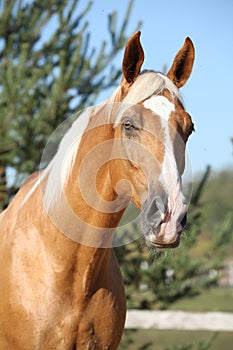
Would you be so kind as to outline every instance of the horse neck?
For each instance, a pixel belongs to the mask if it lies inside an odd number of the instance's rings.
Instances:
[[[96,281],[101,279],[109,273],[108,267],[117,264],[114,253],[111,248],[114,232],[123,214],[123,210],[118,211],[110,208],[111,204],[117,197],[112,187],[108,160],[110,156],[111,150],[107,143],[113,139],[113,134],[112,127],[108,125],[102,125],[91,130],[83,135],[71,172],[64,188],[65,200],[63,204],[66,208],[62,210],[64,223],[64,213],[68,213],[67,218],[68,236],[78,243],[77,259],[79,266],[79,270],[83,276],[83,285],[85,285],[85,294],[89,293]],[[67,209],[67,204],[68,202],[69,208]],[[69,209],[72,208],[72,214]]]
[[[77,153],[67,180],[64,186],[63,196],[56,210],[56,217],[64,233],[65,230],[68,236],[79,243],[94,247],[110,247],[114,232],[122,216],[124,210],[118,210],[116,206],[114,207],[115,200],[117,196],[112,187],[111,179],[108,160],[111,158],[111,147],[113,139],[113,129],[111,125],[104,122],[104,113],[100,111],[99,115],[95,115],[90,121],[86,131],[83,135]]]
[[[109,282],[112,267],[118,265],[113,251],[111,248],[111,241],[113,233],[113,229],[108,226],[112,216],[105,217],[102,223],[105,228],[101,227],[101,231],[96,233],[100,235],[95,237],[96,232],[99,229],[91,225],[91,221],[96,220],[97,213],[82,202],[82,199],[77,196],[73,204],[74,198],[70,198],[68,190],[66,200],[57,206],[49,220],[46,212],[43,206],[38,219],[40,222],[41,228],[40,238],[46,251],[46,255],[50,256],[55,271],[59,272],[58,285],[67,284],[69,279],[75,285],[81,285],[82,288],[75,289],[78,294],[88,296],[92,295],[98,286]],[[103,194],[109,198],[110,191],[108,189],[108,181],[102,183]],[[66,204],[68,200],[71,210],[66,216]],[[36,190],[31,199],[40,200]],[[76,171],[76,167],[74,167],[74,174],[71,174],[70,182],[73,182]],[[40,201],[35,203],[38,209],[40,207]],[[116,226],[120,218],[115,218],[115,224]],[[31,205],[28,201],[26,210]],[[107,181],[107,175],[104,170],[105,179]],[[74,189],[74,193],[78,193],[77,189]],[[103,236],[106,232],[108,237]],[[85,211],[85,217],[82,216]],[[65,187],[64,192],[67,192]],[[67,184],[69,188],[69,181]]]

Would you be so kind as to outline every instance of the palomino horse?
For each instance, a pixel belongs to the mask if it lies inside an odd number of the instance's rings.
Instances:
[[[147,245],[156,248],[172,248],[177,246],[185,223],[187,204],[182,191],[181,177],[184,170],[185,144],[193,129],[191,118],[184,109],[179,89],[185,84],[190,75],[194,59],[194,48],[190,39],[186,38],[184,45],[177,54],[167,76],[153,71],[139,72],[145,56],[140,41],[140,32],[136,32],[127,42],[123,62],[123,79],[111,98],[98,107],[92,107],[83,112],[63,138],[56,154],[48,166],[40,175],[34,173],[24,184],[9,206],[0,216],[1,237],[0,246],[1,277],[0,282],[0,349],[24,350],[47,349],[66,350],[79,349],[116,349],[120,341],[124,326],[126,309],[123,282],[111,243],[116,228],[130,199],[141,210],[142,228]]]

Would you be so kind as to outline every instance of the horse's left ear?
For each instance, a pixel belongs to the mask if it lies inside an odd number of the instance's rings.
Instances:
[[[170,80],[172,80],[175,85],[179,88],[183,86],[185,84],[189,77],[191,73],[194,61],[195,53],[194,45],[189,37],[188,36],[185,40],[183,47],[179,50],[175,57],[172,65],[167,75]]]
[[[123,75],[123,79],[125,79],[128,84],[132,84],[139,74],[142,65],[144,60],[144,53],[140,42],[140,38],[141,32],[137,31],[130,37],[126,45],[123,61],[122,67]]]

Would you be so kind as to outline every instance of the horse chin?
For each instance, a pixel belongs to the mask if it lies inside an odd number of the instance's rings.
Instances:
[[[164,244],[151,241],[151,240],[146,239],[146,243],[149,248],[158,249],[163,249],[161,250],[168,249],[173,249],[178,247],[180,243],[180,236],[181,232],[175,241],[171,243],[166,243],[168,244],[164,243]]]

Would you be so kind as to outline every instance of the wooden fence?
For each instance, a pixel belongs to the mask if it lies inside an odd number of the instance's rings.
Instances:
[[[127,311],[126,324],[125,328],[130,329],[157,329],[172,330],[170,329],[179,330],[196,330],[219,331],[226,331],[233,332],[233,313],[219,312],[195,312],[173,311],[162,311],[140,310],[131,310]]]

